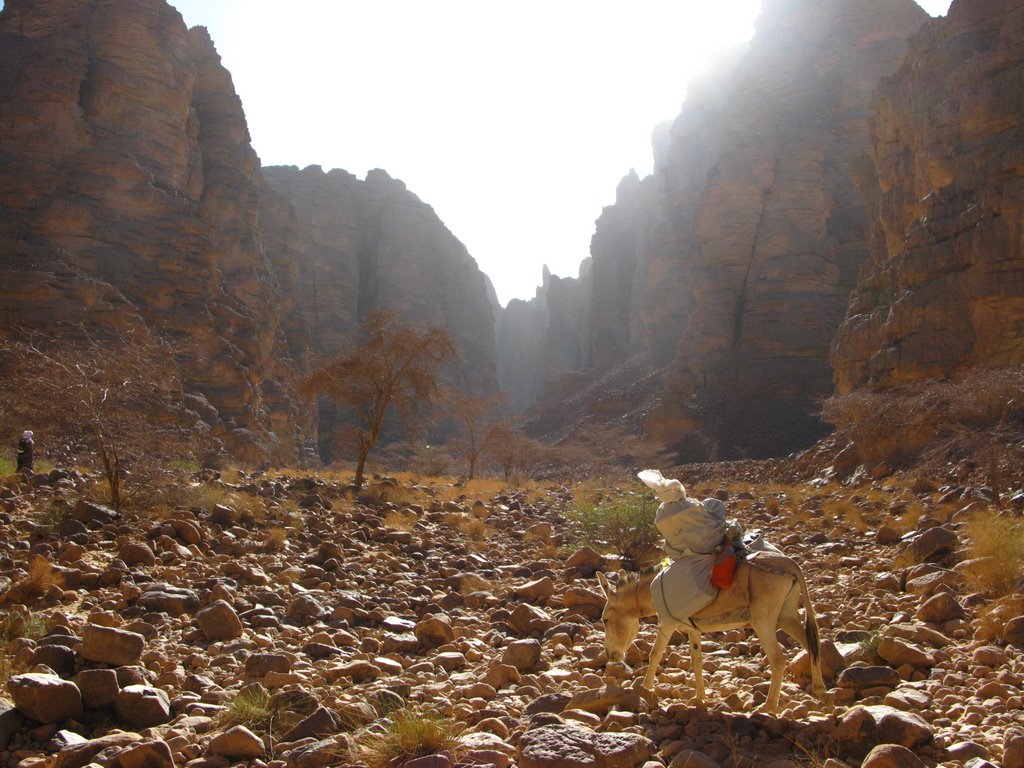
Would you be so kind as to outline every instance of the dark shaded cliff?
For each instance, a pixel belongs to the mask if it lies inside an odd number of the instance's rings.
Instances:
[[[544,267],[542,285],[537,289],[535,297],[529,301],[513,300],[499,312],[497,321],[498,383],[508,397],[508,406],[517,411],[529,407],[550,383],[566,372],[578,371],[590,366],[590,311],[592,292],[590,260],[582,262],[579,278],[561,278],[553,275]]]
[[[496,390],[494,313],[497,301],[488,279],[432,209],[381,170],[360,181],[343,171],[262,167],[251,145],[242,105],[204,27],[187,30],[179,14],[162,0],[8,0],[0,16],[0,335],[28,330],[59,336],[83,327],[91,336],[141,331],[173,342],[185,392],[226,448],[244,463],[292,463],[309,448],[319,422],[292,394],[310,352],[335,355],[372,308],[392,307],[409,322],[443,326],[453,337],[463,357],[449,374],[451,386],[478,394]]]
[[[683,110],[665,135],[656,136],[655,173],[642,181],[632,173],[620,183],[615,204],[602,212],[591,246],[593,285],[589,355],[598,372],[641,359],[647,370],[664,370],[662,393],[647,405],[647,432],[686,458],[774,455],[808,445],[826,430],[817,418],[821,399],[833,391],[828,352],[869,249],[870,217],[854,181],[854,166],[871,149],[868,130],[872,92],[882,77],[897,70],[906,52],[906,41],[929,17],[913,0],[771,0],[765,3],[750,48],[690,88]]]
[[[879,88],[871,124],[874,167],[861,179],[877,220],[872,252],[835,342],[832,355],[837,389],[842,392],[870,383],[895,384],[948,375],[973,366],[1024,363],[1024,36],[1024,5],[1007,0],[979,3],[956,1],[945,18],[928,23],[912,40],[905,64]]]
[[[258,210],[261,181],[258,159],[251,147],[241,104],[204,28],[187,31],[179,14],[160,0],[119,3],[96,0],[7,0],[0,21],[0,332],[19,327],[51,331],[64,321],[123,331],[142,323],[186,349],[181,372],[186,390],[207,399],[218,415],[212,430],[238,458],[251,461],[294,459],[301,426],[289,389],[291,349],[280,325],[280,282],[261,245]]]
[[[495,354],[495,291],[461,242],[448,230],[432,208],[381,169],[371,171],[364,182],[342,169],[325,172],[319,167],[264,167],[263,172],[268,187],[294,210],[297,231],[291,235],[287,221],[279,228],[268,226],[270,236],[294,239],[299,265],[294,280],[299,309],[311,332],[313,349],[324,355],[336,355],[371,309],[389,307],[414,324],[440,326],[450,332],[462,356],[454,384],[465,391],[491,392],[497,389]]]

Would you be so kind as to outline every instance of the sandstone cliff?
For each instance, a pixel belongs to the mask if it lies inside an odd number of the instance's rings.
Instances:
[[[868,122],[872,91],[882,77],[897,70],[906,52],[906,41],[929,17],[913,0],[773,0],[765,2],[750,49],[690,89],[682,112],[664,138],[656,140],[655,175],[643,181],[631,174],[619,186],[616,203],[602,213],[592,244],[593,276],[591,358],[599,368],[609,368],[641,355],[653,369],[666,369],[660,403],[650,403],[648,431],[689,458],[770,455],[807,445],[824,431],[816,417],[820,399],[832,391],[829,346],[843,317],[859,267],[867,259],[871,220],[853,180],[853,164],[869,150]]]
[[[323,171],[316,165],[302,170],[292,167],[264,167],[263,172],[268,187],[294,210],[297,229],[293,241],[298,254],[298,269],[294,279],[299,308],[311,332],[313,348],[324,355],[336,354],[372,308],[391,307],[412,322],[442,326],[453,336],[462,357],[454,384],[465,391],[487,392],[496,390],[495,318],[496,300],[492,286],[460,241],[447,229],[431,207],[382,170],[371,171],[364,182],[342,170]],[[265,217],[271,237],[291,237],[287,221],[272,227],[270,212]]]
[[[277,276],[262,247],[258,213],[261,179],[258,159],[251,148],[241,104],[205,30],[187,30],[179,14],[161,0],[116,3],[93,0],[8,0],[0,16],[0,297],[0,332],[19,327],[51,330],[65,320],[125,331],[141,323],[184,346],[182,378],[186,389],[206,398],[217,411],[214,431],[239,458],[252,461],[294,458],[298,434],[297,410],[288,394],[289,350],[279,317],[280,291]]]
[[[497,372],[499,385],[508,398],[509,406],[518,411],[530,406],[551,383],[564,373],[578,371],[590,366],[590,312],[592,293],[590,259],[581,264],[579,278],[559,278],[544,267],[542,283],[531,301],[513,300],[497,315]]]
[[[869,383],[894,384],[947,375],[972,366],[1018,364],[1024,361],[1024,141],[1024,6],[1010,0],[976,3],[956,1],[945,18],[928,23],[912,40],[906,62],[878,91],[872,129],[874,168],[862,178],[877,221],[871,259],[867,264],[833,348],[836,385],[841,392]]]

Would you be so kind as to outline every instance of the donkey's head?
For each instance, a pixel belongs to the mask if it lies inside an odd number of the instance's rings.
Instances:
[[[638,583],[635,575],[627,575],[625,571],[620,571],[617,586],[612,584],[601,571],[597,573],[599,581],[606,598],[606,604],[602,614],[605,633],[605,646],[607,661],[612,662],[622,662],[626,651],[636,638],[639,632],[641,613],[637,596]]]

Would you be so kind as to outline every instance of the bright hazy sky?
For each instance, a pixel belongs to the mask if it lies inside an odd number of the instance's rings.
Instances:
[[[369,169],[381,167],[430,205],[491,278],[501,301],[533,296],[545,263],[556,276],[575,276],[588,248],[601,208],[614,202],[616,184],[633,167],[642,176],[651,173],[650,135],[655,124],[676,117],[684,100],[686,82],[716,52],[750,39],[761,0],[326,0],[170,0],[190,26],[206,25],[243,102],[254,147],[263,163],[342,168],[364,179]],[[918,0],[933,16],[946,13],[951,0]]]

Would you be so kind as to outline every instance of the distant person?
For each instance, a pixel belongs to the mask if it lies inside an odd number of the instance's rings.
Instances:
[[[17,447],[17,472],[29,475],[33,473],[33,454],[34,450],[33,433],[31,430],[25,430],[22,434]]]

